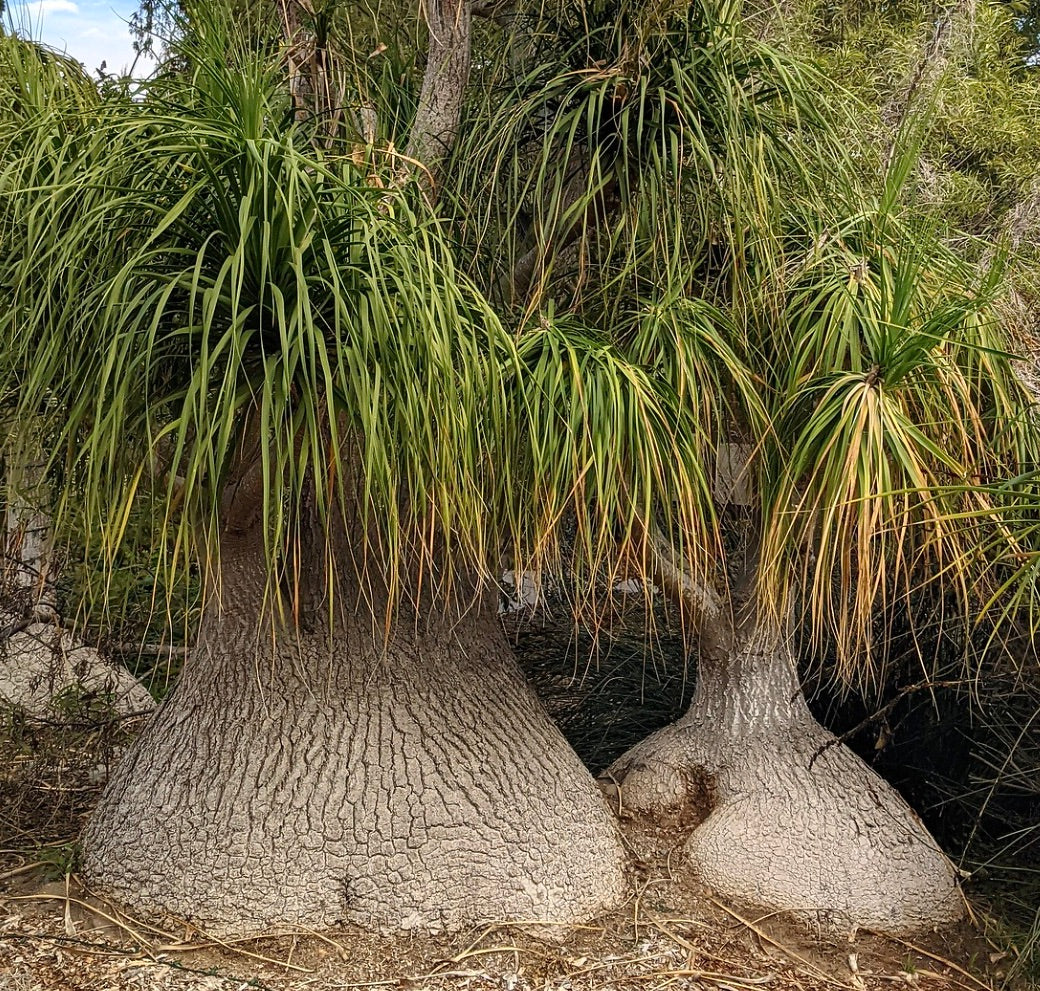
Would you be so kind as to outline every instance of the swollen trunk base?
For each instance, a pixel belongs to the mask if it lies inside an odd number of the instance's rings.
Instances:
[[[954,868],[921,822],[895,790],[814,720],[803,699],[786,637],[757,625],[736,636],[718,639],[731,645],[729,652],[702,655],[693,705],[681,719],[638,744],[611,767],[608,778],[619,783],[622,804],[635,812],[687,811],[686,821],[697,821],[684,846],[686,860],[698,878],[728,898],[796,915],[827,931],[847,931],[861,926],[897,936],[953,922],[963,915],[963,901],[956,887]]]
[[[382,930],[449,928],[489,920],[577,923],[612,907],[624,894],[624,858],[616,827],[591,777],[545,714],[516,666],[495,616],[471,615],[452,622],[432,618],[394,630],[387,643],[372,634],[371,621],[340,621],[332,632],[285,635],[274,644],[255,635],[262,575],[232,571],[224,558],[224,609],[205,618],[200,643],[172,697],[160,709],[112,778],[83,836],[85,873],[90,880],[141,914],[183,919],[217,935],[242,935],[287,928],[324,928],[347,922]]]

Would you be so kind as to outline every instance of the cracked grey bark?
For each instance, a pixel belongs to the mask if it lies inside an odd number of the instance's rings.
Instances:
[[[52,573],[51,520],[48,510],[51,503],[40,424],[34,420],[21,431],[12,431],[5,446],[7,507],[6,512],[6,576],[9,589],[17,599],[27,598],[30,614],[44,622],[57,619],[56,598]]]
[[[893,788],[814,720],[802,696],[788,636],[748,608],[735,625],[720,612],[708,623],[703,640],[694,699],[685,716],[635,746],[609,769],[607,778],[619,784],[622,805],[636,812],[693,811],[698,822],[685,843],[685,856],[698,877],[726,897],[798,915],[831,932],[861,926],[896,935],[955,921],[963,915],[963,901],[956,887],[953,867],[918,818]]]
[[[429,34],[427,63],[406,153],[406,157],[420,163],[424,170],[424,182],[431,187],[436,187],[442,163],[454,144],[460,123],[465,92],[469,80],[471,56],[471,13],[470,0],[426,0],[424,8]]]
[[[59,626],[40,623],[30,623],[5,640],[0,640],[0,705],[14,706],[36,718],[57,720],[77,716],[77,705],[92,699],[108,702],[115,713],[124,716],[149,713],[156,704],[145,687],[122,665],[103,658],[97,650],[85,645]]]
[[[241,935],[288,927],[323,928],[346,922],[377,929],[441,928],[498,919],[576,923],[609,908],[622,896],[624,859],[616,826],[594,782],[543,710],[519,671],[492,608],[449,621],[434,615],[402,618],[385,641],[348,581],[336,588],[343,613],[330,626],[325,605],[314,610],[311,630],[283,631],[276,642],[256,634],[265,579],[261,547],[256,533],[225,539],[221,552],[222,609],[210,607],[180,682],[115,772],[82,838],[85,876],[140,913],[185,919],[216,935]]]

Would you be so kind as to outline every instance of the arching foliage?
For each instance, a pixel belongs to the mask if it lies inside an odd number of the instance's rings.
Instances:
[[[357,163],[352,145],[316,143],[289,103],[278,58],[235,43],[227,19],[199,17],[182,55],[192,71],[162,76],[136,96],[114,94],[83,115],[59,107],[4,126],[3,194],[3,393],[15,419],[34,411],[48,418],[55,441],[54,462],[100,528],[93,537],[114,552],[137,493],[163,479],[168,509],[177,516],[174,555],[212,557],[227,519],[229,490],[253,452],[259,460],[260,507],[273,577],[293,577],[294,547],[308,513],[323,527],[350,526],[396,593],[422,579],[440,596],[453,597],[456,577],[496,578],[502,553],[535,570],[560,563],[557,533],[564,516],[584,535],[567,553],[578,572],[598,573],[617,556],[617,547],[645,541],[648,514],[662,507],[695,548],[710,542],[711,509],[700,464],[676,394],[596,340],[547,319],[529,333],[508,329],[469,278],[457,270],[441,223],[424,208],[414,186],[386,183]],[[63,140],[79,127],[82,142]]]
[[[192,12],[172,61],[138,94],[108,93],[86,114],[40,97],[40,113],[4,124],[3,200],[5,393],[17,416],[32,408],[52,414],[65,478],[82,489],[103,546],[114,547],[135,494],[161,475],[180,553],[212,553],[245,442],[258,452],[269,563],[290,574],[304,508],[326,526],[361,509],[360,533],[398,591],[418,574],[450,598],[459,574],[490,581],[505,558],[520,569],[570,571],[590,605],[622,567],[654,575],[651,533],[669,533],[694,575],[724,574],[716,461],[750,449],[751,512],[762,541],[762,596],[779,607],[793,589],[806,597],[817,639],[838,638],[849,678],[870,674],[875,615],[925,582],[943,582],[969,611],[1000,587],[995,562],[1018,552],[990,486],[1038,464],[1028,394],[1015,374],[999,319],[997,267],[970,268],[904,202],[915,147],[883,166],[843,147],[848,93],[827,102],[818,72],[756,37],[737,4],[593,1],[491,8],[477,30],[463,126],[431,206],[403,155],[418,85],[421,48],[401,40],[396,6],[382,47],[362,51],[379,34],[378,9],[357,23],[364,47],[344,33],[340,6],[319,6],[303,31],[322,58],[307,71],[343,102],[312,114],[286,85],[294,46],[258,44],[205,6]]]

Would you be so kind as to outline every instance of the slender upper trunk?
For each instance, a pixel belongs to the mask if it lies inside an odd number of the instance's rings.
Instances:
[[[719,617],[716,622],[725,627],[728,635],[717,638],[708,633],[702,638],[698,661],[698,677],[693,708],[703,722],[725,728],[725,736],[733,741],[765,733],[803,721],[809,714],[800,686],[789,644],[789,636],[772,624],[750,618],[733,630],[726,619]]]
[[[615,826],[595,784],[544,712],[519,671],[494,612],[478,600],[464,616],[402,614],[386,636],[348,567],[333,585],[337,600],[331,618],[327,601],[312,611],[310,625],[257,633],[267,579],[258,527],[247,527],[221,543],[220,602],[210,599],[198,644],[172,697],[159,710],[108,785],[83,839],[86,874],[142,913],[176,915],[219,933],[249,933],[285,927],[324,927],[347,921],[375,928],[437,928],[496,918],[576,922],[612,905],[623,893],[623,856]]]
[[[52,568],[53,560],[51,543],[50,490],[46,476],[46,461],[43,451],[43,441],[37,424],[30,422],[25,429],[10,436],[5,450],[7,503],[6,526],[6,557],[9,578],[8,587],[13,596],[29,615],[48,621],[56,619],[56,598]]]
[[[429,35],[427,62],[415,117],[412,126],[406,155],[421,164],[427,185],[436,187],[442,163],[454,144],[461,120],[463,102],[470,72],[472,19],[470,0],[426,0],[425,9]]]

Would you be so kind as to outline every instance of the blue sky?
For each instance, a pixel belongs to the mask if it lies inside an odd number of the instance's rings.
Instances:
[[[137,6],[135,0],[8,0],[7,20],[22,34],[30,36],[67,53],[79,60],[92,72],[104,61],[109,72],[116,72],[130,65],[134,58],[128,24],[130,16]],[[138,75],[143,66],[139,62]]]

